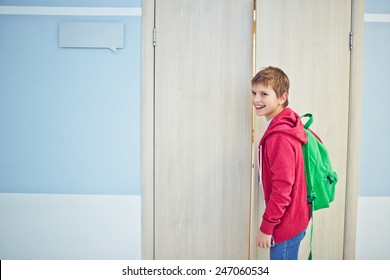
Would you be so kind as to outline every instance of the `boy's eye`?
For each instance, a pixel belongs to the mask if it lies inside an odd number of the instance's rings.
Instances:
[[[257,94],[253,91],[251,91],[252,95],[256,95]]]
[[[262,97],[263,96],[267,96],[268,94],[265,92],[261,92]]]

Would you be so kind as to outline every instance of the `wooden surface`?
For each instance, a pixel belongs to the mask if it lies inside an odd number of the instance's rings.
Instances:
[[[250,83],[252,72],[252,0],[238,1],[228,0],[208,1],[156,0],[156,22],[157,40],[155,58],[155,232],[155,259],[248,259],[249,232],[251,157],[251,114]]]
[[[268,251],[256,249],[255,239],[263,207],[262,193],[257,182],[257,144],[265,128],[264,119],[251,115],[250,80],[252,73],[252,1],[202,1],[156,0],[143,0],[142,158],[142,252],[145,259],[268,259]],[[364,0],[276,1],[257,0],[257,27],[256,71],[265,66],[274,65],[284,69],[291,81],[290,107],[301,114],[311,112],[315,117],[313,127],[329,148],[334,167],[340,176],[335,201],[331,208],[315,213],[314,259],[353,259],[355,255],[357,193],[359,150],[360,103]],[[307,259],[309,231],[302,245],[300,259]],[[348,46],[348,33],[353,29],[355,47],[351,53]],[[153,36],[154,16],[156,16],[157,46],[153,49]],[[253,125],[253,142],[250,136]]]
[[[257,0],[257,29],[256,66],[257,70],[270,65],[282,68],[290,78],[290,107],[301,115],[308,112],[312,113],[314,117],[314,122],[311,128],[318,133],[328,148],[332,160],[332,164],[339,177],[339,181],[336,188],[336,198],[331,208],[322,210],[315,213],[314,222],[313,259],[343,259],[344,224],[347,154],[349,109],[349,83],[350,63],[349,34],[351,27],[351,1],[328,0],[308,1],[301,0],[287,1],[278,0],[274,1]],[[251,258],[268,259],[268,252],[255,247],[255,232],[260,222],[260,215],[255,213],[263,212],[262,193],[260,192],[257,203],[252,203],[252,214]],[[310,235],[310,226],[302,245],[299,258],[306,259],[308,255],[308,242]],[[256,124],[256,142],[264,129],[261,125]]]

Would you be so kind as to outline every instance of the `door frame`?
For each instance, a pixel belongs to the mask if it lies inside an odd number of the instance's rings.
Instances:
[[[155,248],[154,231],[155,227],[154,206],[155,199],[154,194],[154,172],[155,168],[154,163],[154,143],[155,136],[154,132],[155,116],[155,112],[154,95],[155,91],[154,82],[154,63],[155,59],[154,40],[155,16],[155,0],[142,0],[142,56],[141,109],[141,171],[142,173],[141,178],[142,192],[141,190],[142,202],[141,210],[142,220],[142,259],[152,260],[155,259]]]
[[[356,241],[357,219],[357,210],[358,192],[360,157],[361,119],[362,80],[364,49],[364,0],[352,0],[351,15],[352,16],[351,27],[353,42],[350,61],[350,81],[349,108],[347,160],[345,207],[344,238],[343,259],[355,259],[356,255]]]

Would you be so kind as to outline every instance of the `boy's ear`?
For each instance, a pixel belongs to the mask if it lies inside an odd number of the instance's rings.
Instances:
[[[288,92],[284,92],[280,98],[279,99],[279,103],[280,105],[284,104],[288,97]]]

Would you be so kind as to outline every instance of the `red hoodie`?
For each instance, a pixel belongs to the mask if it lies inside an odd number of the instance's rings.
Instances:
[[[310,219],[310,206],[307,200],[306,180],[305,178],[302,145],[307,142],[307,137],[299,116],[289,108],[286,108],[272,119],[259,144],[259,168],[261,168],[261,175],[266,206],[260,229],[264,233],[273,236],[276,244],[287,240],[295,236],[305,229],[306,229]]]

